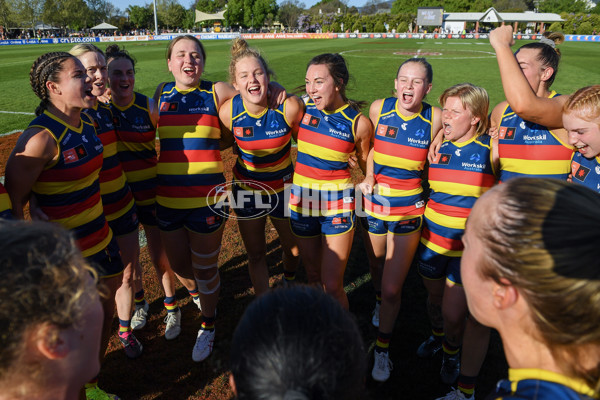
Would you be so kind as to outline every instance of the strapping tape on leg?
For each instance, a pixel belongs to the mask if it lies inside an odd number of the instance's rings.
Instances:
[[[206,259],[214,257],[218,255],[220,251],[221,247],[220,245],[215,251],[209,254],[205,254],[196,252],[193,250],[191,250],[192,254],[197,257],[201,259]]]
[[[218,270],[217,270],[215,274],[211,279],[207,280],[202,280],[196,279],[196,282],[198,287],[198,291],[203,294],[208,295],[213,293],[220,288],[220,278]],[[216,281],[216,285],[213,289],[209,289],[209,285],[214,284]]]
[[[207,270],[212,268],[216,268],[218,267],[218,263],[216,263],[208,265],[203,265],[196,263],[192,263],[193,268],[199,270]]]

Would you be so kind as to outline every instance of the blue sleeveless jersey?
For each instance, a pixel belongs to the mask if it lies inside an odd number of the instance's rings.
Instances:
[[[219,142],[221,134],[213,82],[201,81],[195,88],[179,91],[174,82],[168,83],[163,87],[159,102],[159,112],[158,133],[160,140],[160,154],[158,162],[158,178],[157,201],[161,206],[177,209],[191,209],[209,206],[217,202],[215,195],[225,180]]]
[[[466,220],[476,200],[494,185],[496,180],[492,164],[491,138],[488,134],[478,137],[474,137],[463,143],[454,143],[450,141],[444,141],[435,159],[429,167],[429,173],[430,195],[425,212],[424,228],[421,239],[421,243],[434,252],[451,257],[461,257],[463,248],[461,238],[464,231]]]
[[[499,145],[498,150],[500,165],[500,181],[502,182],[514,177],[523,176],[566,180],[570,171],[569,165],[572,156],[573,148],[559,140],[552,131],[543,126],[521,119],[508,105],[502,115],[499,128]],[[553,97],[557,94],[553,92],[549,97]]]
[[[231,124],[230,128],[235,138],[238,149],[238,159],[233,169],[234,181],[257,181],[273,189],[273,193],[284,191],[284,184],[291,181],[294,170],[290,155],[291,143],[291,127],[285,116],[285,103],[281,105],[275,110],[266,108],[260,115],[252,115],[246,109],[239,93],[231,101]],[[246,185],[239,185],[248,190],[254,189]]]
[[[32,187],[32,191],[35,195],[40,208],[51,220],[74,232],[77,243],[85,258],[105,250],[112,238],[112,234],[104,214],[100,194],[99,175],[103,162],[103,146],[96,134],[93,120],[87,115],[82,113],[79,128],[68,125],[45,110],[44,113],[33,120],[28,127],[39,127],[47,130],[56,141],[58,154],[57,159],[45,167]]]
[[[361,114],[346,104],[337,110],[330,112],[318,110],[311,100],[307,105],[305,114],[301,122],[298,137],[298,153],[293,181],[292,192],[290,198],[290,209],[298,213],[313,216],[331,215],[343,212],[353,211],[355,206],[354,193],[348,162],[350,154],[355,151],[355,123]]]
[[[572,182],[581,184],[599,193],[600,193],[600,157],[597,156],[591,159],[585,158],[581,153],[577,152],[573,156],[571,163]]]
[[[429,104],[422,103],[420,111],[408,117],[401,114],[397,107],[397,98],[393,97],[384,99],[376,125],[374,145],[374,172],[376,184],[374,195],[364,197],[365,212],[373,217],[383,220],[396,221],[413,218],[423,214],[425,205],[421,183],[421,177],[427,157],[428,150],[433,136],[432,128],[433,110]]]
[[[536,369],[509,369],[509,379],[502,380],[498,382],[495,392],[486,398],[488,399],[503,400],[524,400],[528,399],[543,400],[591,400],[598,397],[593,397],[593,390],[584,382],[556,373],[544,370]]]

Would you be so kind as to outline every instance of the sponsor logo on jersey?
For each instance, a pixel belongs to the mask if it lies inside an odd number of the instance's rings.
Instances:
[[[461,149],[456,149],[455,154],[456,156],[460,157],[461,155]]]
[[[470,156],[470,161],[477,163],[481,160],[481,158],[480,154],[476,153],[475,153]]]
[[[583,182],[586,178],[590,171],[590,168],[588,168],[574,161],[573,161],[571,165],[572,176],[576,179]]]
[[[595,168],[595,173],[598,175],[600,175],[600,165],[597,165]]]
[[[408,123],[403,123],[401,126],[402,130],[406,130],[407,124]]]
[[[81,144],[73,148],[69,149],[62,152],[65,164],[68,164],[76,162],[88,156],[85,147]]]
[[[524,121],[521,121],[520,125],[519,125],[521,129],[526,129],[526,125]]]
[[[386,125],[379,125],[377,131],[377,135],[383,136],[387,138],[395,139],[397,137],[398,129],[397,127]]]
[[[320,123],[320,118],[318,117],[312,116],[308,114],[306,114],[303,119],[302,123],[311,127],[318,128],[318,127]]]
[[[260,127],[262,126],[262,122],[261,120],[257,120],[256,122],[256,126]]]
[[[499,138],[501,139],[510,140],[514,140],[515,136],[515,128],[513,127],[500,127],[499,134]]]
[[[415,134],[415,136],[419,138],[423,138],[425,135],[425,131],[422,129],[418,129]]]
[[[434,159],[433,163],[436,164],[444,165],[448,165],[450,161],[452,155],[451,154],[437,153]]]
[[[234,127],[234,135],[238,137],[253,137],[254,135],[253,131],[253,127]]]
[[[160,111],[165,112],[176,112],[178,109],[178,102],[170,103],[172,102],[164,102],[161,104]]]

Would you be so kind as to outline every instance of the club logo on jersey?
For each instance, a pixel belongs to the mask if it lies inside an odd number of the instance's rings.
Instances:
[[[450,161],[452,155],[451,154],[437,153],[437,154],[434,159],[433,164],[448,165]]]
[[[385,125],[379,125],[378,127],[377,134],[384,137],[394,139],[397,137],[398,129],[399,128],[391,126]]]
[[[320,123],[320,118],[318,117],[312,116],[308,114],[306,114],[303,119],[302,123],[309,126],[317,129]]]
[[[69,149],[62,152],[65,164],[68,164],[76,162],[84,158],[88,155],[86,150],[84,146],[81,144],[73,148]]]
[[[164,102],[161,104],[160,111],[163,112],[177,112],[178,110],[178,102],[172,103],[168,102]]]
[[[586,178],[590,171],[590,169],[581,165],[577,162],[573,161],[571,165],[572,176],[576,179],[583,182]]]
[[[254,136],[253,131],[253,127],[234,127],[234,135],[238,137],[242,137],[247,138],[252,137]]]
[[[499,138],[502,139],[510,140],[514,140],[515,136],[515,128],[513,127],[501,127],[499,131]]]
[[[349,218],[347,217],[334,217],[332,220],[332,225],[348,224],[349,222]]]

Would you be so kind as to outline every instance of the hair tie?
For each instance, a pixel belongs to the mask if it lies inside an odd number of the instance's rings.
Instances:
[[[554,41],[545,37],[543,37],[540,39],[540,43],[546,44],[554,49],[556,48],[556,45]]]
[[[283,400],[307,400],[309,399],[306,395],[305,393],[292,389],[287,389],[283,396]]]

